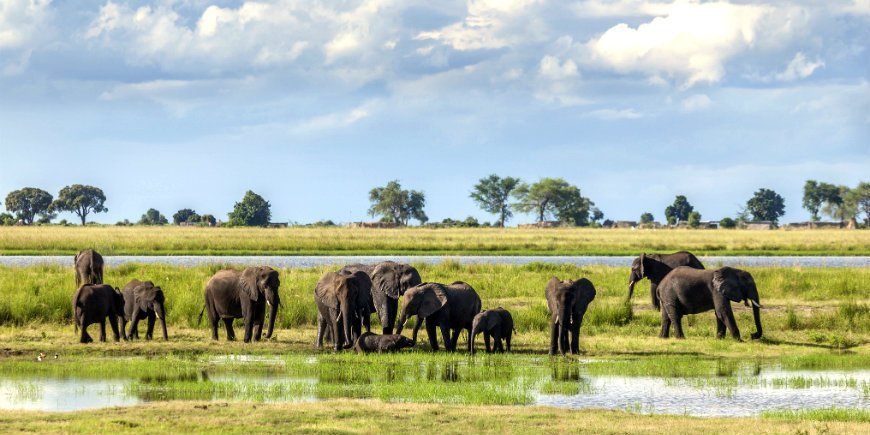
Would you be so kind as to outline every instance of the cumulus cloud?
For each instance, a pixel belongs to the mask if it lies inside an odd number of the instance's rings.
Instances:
[[[675,79],[686,87],[702,82],[715,83],[725,75],[725,64],[730,58],[755,46],[761,20],[771,11],[770,7],[757,5],[738,5],[725,2],[708,3],[688,2],[676,2],[666,14],[636,27],[623,23],[615,25],[599,36],[588,41],[586,45],[591,62],[595,65],[610,69],[620,73],[638,73],[660,80]]]
[[[572,9],[577,16],[584,17],[616,17],[639,16],[653,16],[666,15],[672,5],[667,2],[657,2],[645,0],[585,0],[577,2],[572,5]]]
[[[469,0],[467,6],[467,13],[463,20],[435,31],[420,32],[415,39],[420,40],[438,40],[457,50],[497,49],[514,45],[530,35],[521,30],[535,20],[530,20],[529,8],[539,2],[538,0]]]
[[[20,48],[28,45],[40,30],[48,15],[50,0],[4,0],[0,8],[0,50]]]
[[[775,79],[783,81],[792,81],[809,77],[819,68],[824,67],[825,63],[820,58],[809,62],[803,52],[798,52],[790,62],[783,72],[776,74]]]

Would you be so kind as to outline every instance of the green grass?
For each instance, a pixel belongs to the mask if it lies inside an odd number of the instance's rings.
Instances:
[[[299,228],[272,229],[256,228],[140,227],[97,226],[93,227],[50,227],[0,227],[0,255],[73,255],[81,249],[91,247],[105,255],[629,255],[633,256],[643,252],[669,252],[686,249],[700,255],[870,255],[870,231],[825,230],[761,231],[719,230],[641,230],[572,228],[556,229],[479,228],[461,229],[427,229],[415,228],[393,229]]]
[[[762,414],[763,419],[789,421],[809,421],[832,422],[845,422],[870,423],[870,411],[857,409],[845,408],[827,408],[823,409],[793,411],[789,410],[781,411],[767,411]]]

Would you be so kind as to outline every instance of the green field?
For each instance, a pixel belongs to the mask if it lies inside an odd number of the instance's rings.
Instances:
[[[46,226],[42,227],[0,227],[0,255],[73,255],[81,249],[90,247],[105,255],[636,255],[642,252],[661,252],[688,250],[698,255],[870,255],[870,230],[786,230],[764,231],[730,230],[645,230],[576,228],[550,229],[485,228],[439,229],[405,228],[401,229],[297,228],[272,229],[253,228],[145,227],[117,227],[111,226],[77,227]]]

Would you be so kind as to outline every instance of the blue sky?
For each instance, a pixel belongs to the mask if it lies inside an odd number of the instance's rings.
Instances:
[[[249,188],[272,202],[273,221],[367,220],[367,190],[393,179],[426,193],[429,219],[476,217],[491,221],[467,196],[474,181],[491,173],[523,178],[562,177],[576,185],[612,219],[634,219],[647,210],[658,219],[676,194],[685,194],[707,220],[730,216],[760,187],[772,188],[786,198],[786,222],[808,219],[800,204],[803,181],[809,178],[850,185],[870,177],[870,0],[729,2],[617,0],[557,1],[231,1],[187,0],[95,2],[91,1],[0,0],[0,194],[29,185],[55,193],[68,183],[97,184],[107,193],[109,213],[93,217],[101,223],[137,218],[150,206],[170,215],[184,206],[223,217]],[[518,215],[512,223],[531,222],[532,216]]]

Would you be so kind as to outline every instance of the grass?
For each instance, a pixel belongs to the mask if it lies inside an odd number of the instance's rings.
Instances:
[[[791,410],[777,411],[767,411],[762,414],[764,419],[786,421],[810,421],[833,422],[847,422],[870,423],[870,411],[857,409],[845,408],[827,408],[823,409],[793,411]]]
[[[639,415],[627,412],[594,410],[576,411],[539,407],[476,406],[470,409],[464,405],[387,403],[365,400],[330,400],[325,402],[266,404],[211,402],[160,402],[139,406],[70,413],[0,411],[0,432],[75,433],[113,433],[146,432],[203,433],[207,432],[234,433],[268,432],[273,433],[426,433],[436,431],[442,433],[631,433],[663,434],[682,433],[744,433],[750,430],[754,433],[868,433],[870,426],[865,420],[830,420],[798,419],[787,419],[780,415],[761,418],[696,418],[681,416]]]
[[[870,231],[824,230],[757,231],[729,230],[645,230],[572,228],[558,229],[477,228],[469,229],[420,229],[285,228],[281,229],[250,228],[146,227],[69,227],[49,226],[45,227],[0,227],[0,255],[73,255],[80,249],[91,247],[105,255],[627,255],[634,256],[641,252],[667,252],[685,249],[700,255],[870,255]]]

